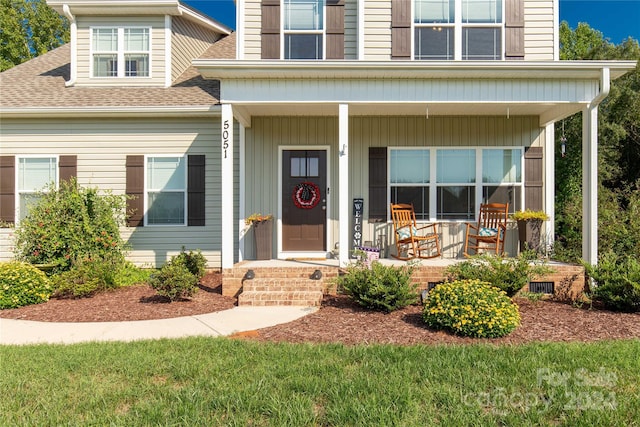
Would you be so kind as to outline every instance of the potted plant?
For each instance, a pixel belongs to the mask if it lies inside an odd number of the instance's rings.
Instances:
[[[513,219],[517,221],[519,237],[520,252],[530,249],[530,250],[539,251],[541,240],[541,229],[543,221],[545,221],[549,219],[548,215],[542,210],[535,211],[527,209],[523,211],[516,211],[512,216]]]
[[[256,260],[268,260],[272,258],[272,233],[273,227],[272,225],[273,215],[269,214],[254,213],[245,219],[245,224],[251,226],[254,231],[254,238],[256,253]]]

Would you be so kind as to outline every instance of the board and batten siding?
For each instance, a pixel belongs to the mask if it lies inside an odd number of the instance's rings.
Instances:
[[[541,0],[531,1],[529,0],[524,2],[525,14],[524,42],[525,44],[525,60],[532,61],[550,61],[554,59],[554,47],[559,41],[554,40],[554,27],[555,23],[554,16],[554,0]],[[556,10],[555,13],[560,13]]]
[[[172,36],[171,40],[172,64],[172,76],[171,80],[174,81],[190,66],[193,59],[198,57],[220,38],[220,34],[214,32],[181,17],[172,17]]]
[[[165,63],[166,59],[165,44],[165,16],[136,16],[126,17],[116,16],[94,17],[78,16],[77,21],[77,86],[87,85],[96,86],[113,86],[115,82],[117,85],[146,86],[165,86]],[[91,27],[146,27],[151,28],[150,67],[150,77],[106,78],[91,78]]]
[[[329,178],[331,204],[328,214],[328,231],[335,243],[338,233],[337,223],[338,209],[338,166],[337,157],[338,121],[337,117],[277,117],[257,116],[252,118],[252,126],[246,130],[245,144],[246,178],[245,210],[248,216],[254,212],[277,215],[279,210],[278,195],[281,190],[278,186],[279,146],[288,149],[299,149],[304,146],[328,146],[330,151],[328,156]],[[247,227],[245,237],[245,259],[255,259],[253,236]],[[276,254],[276,235],[274,230],[273,253]]]
[[[182,246],[192,250],[200,249],[207,260],[209,268],[221,268],[221,253],[220,143],[220,119],[215,117],[199,119],[160,119],[138,120],[134,119],[66,120],[2,120],[2,155],[31,155],[38,154],[77,155],[77,178],[80,185],[110,190],[115,194],[124,194],[126,186],[126,159],[128,155],[160,154],[193,155],[205,155],[205,202],[206,224],[202,227],[168,226],[123,227],[120,234],[132,247],[127,258],[138,265],[159,266],[181,250]],[[0,259],[4,260],[13,250],[11,240],[4,237],[9,233],[4,229],[0,229],[2,240]],[[237,216],[237,189],[234,210]],[[234,168],[237,175],[238,165],[237,160]],[[235,144],[237,153],[238,140],[236,136]],[[236,188],[238,180],[235,176]]]
[[[363,242],[377,243],[381,235],[388,246],[393,244],[391,224],[386,222],[369,222],[368,192],[369,184],[369,147],[488,146],[531,146],[540,147],[544,145],[544,130],[539,128],[537,117],[433,117],[428,120],[424,117],[363,117],[355,116],[350,118],[349,129],[349,201],[360,196],[365,200]],[[314,145],[329,146],[330,209],[328,213],[328,229],[331,237],[329,251],[335,248],[338,238],[338,209],[339,185],[338,162],[338,117],[252,117],[252,127],[246,130],[246,182],[245,209],[247,215],[254,212],[278,214],[278,194],[281,190],[278,186],[278,147]],[[442,222],[443,245],[445,256],[456,257],[460,255],[464,241],[464,224],[457,222]],[[245,260],[254,258],[253,237],[247,228],[245,238]],[[516,231],[509,231],[507,250],[515,254],[517,242]],[[273,248],[275,254],[277,241],[274,237]]]

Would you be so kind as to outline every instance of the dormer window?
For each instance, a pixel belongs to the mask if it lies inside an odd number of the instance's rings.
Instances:
[[[150,63],[150,28],[92,28],[92,77],[149,77]]]
[[[284,0],[284,59],[323,59],[324,19],[324,0]]]

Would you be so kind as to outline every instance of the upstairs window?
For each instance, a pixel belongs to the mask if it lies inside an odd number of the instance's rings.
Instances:
[[[92,28],[92,77],[149,77],[150,63],[150,28]]]
[[[413,21],[414,29],[413,33],[414,59],[423,60],[502,60],[503,16],[503,0],[413,0]]]
[[[324,48],[324,0],[284,0],[284,59],[322,59]]]

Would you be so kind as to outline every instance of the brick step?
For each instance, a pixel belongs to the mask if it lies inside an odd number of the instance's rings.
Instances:
[[[250,268],[254,272],[255,278],[265,278],[263,279],[271,278],[284,279],[302,278],[307,279],[311,277],[315,270],[319,270],[322,274],[323,278],[334,277],[337,275],[337,269],[332,267],[323,267],[316,268],[314,267],[300,267],[272,268],[264,267]],[[249,269],[249,268],[237,268],[237,273],[242,277]]]
[[[243,291],[238,297],[238,306],[320,306],[323,296],[322,291]]]
[[[245,280],[243,284],[243,292],[252,291],[323,291],[325,286],[322,280],[316,280],[296,278],[258,278],[251,280]]]

